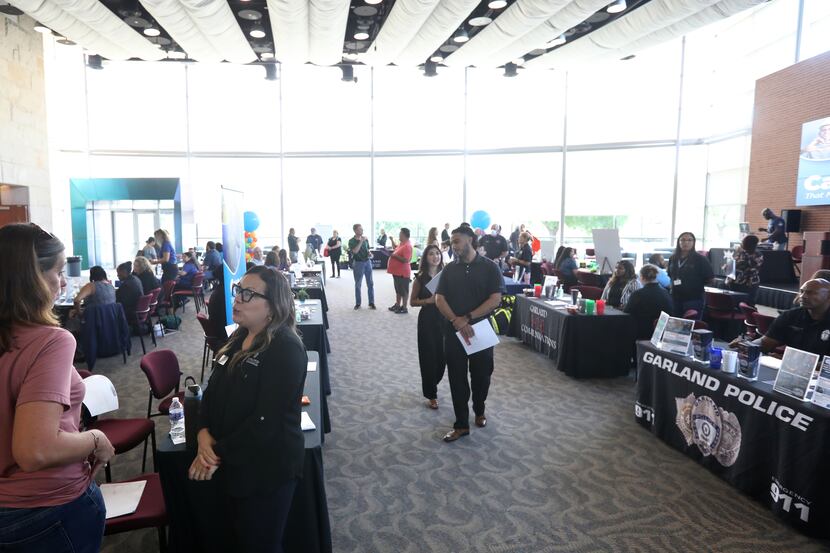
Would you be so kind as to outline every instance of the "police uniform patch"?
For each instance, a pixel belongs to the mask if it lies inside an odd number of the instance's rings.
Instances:
[[[720,410],[713,400],[707,396],[701,396],[695,400],[691,413],[691,419],[694,442],[704,456],[708,456],[716,452],[721,439],[722,425]]]
[[[722,410],[721,411],[722,433],[720,443],[715,454],[716,458],[723,466],[728,467],[733,465],[737,460],[740,450],[742,434],[740,424],[735,414]]]
[[[676,424],[683,436],[687,445],[691,445],[693,442],[693,434],[691,422],[691,413],[695,400],[695,395],[690,393],[686,398],[676,398],[677,411],[676,418]]]

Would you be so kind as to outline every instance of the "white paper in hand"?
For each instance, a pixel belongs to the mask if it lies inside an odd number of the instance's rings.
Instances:
[[[487,318],[471,326],[475,333],[473,337],[469,338],[470,344],[465,341],[460,332],[456,332],[457,337],[464,348],[467,355],[470,355],[499,344],[499,339]]]
[[[442,271],[439,271],[427,284],[425,287],[432,295],[435,295],[437,288],[439,284],[442,273]]]
[[[312,372],[317,371],[317,362],[309,361],[307,364],[307,372]]]
[[[142,496],[147,481],[141,480],[142,481],[108,484],[101,484],[100,487],[105,504],[106,512],[106,519],[112,518],[129,514],[135,512]]]
[[[316,429],[316,427],[312,420],[306,411],[302,411],[301,422],[301,429],[304,431],[311,431]]]
[[[106,377],[102,375],[92,375],[83,380],[86,388],[83,403],[93,417],[119,409],[117,393],[111,381]]]

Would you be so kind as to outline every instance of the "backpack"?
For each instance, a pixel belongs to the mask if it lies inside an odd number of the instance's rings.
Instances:
[[[178,330],[180,326],[182,319],[175,315],[168,315],[160,319],[165,328],[169,330]]]
[[[500,335],[506,335],[509,329],[513,313],[512,309],[508,309],[503,307],[499,307],[493,312],[489,318],[491,324],[495,332]]]

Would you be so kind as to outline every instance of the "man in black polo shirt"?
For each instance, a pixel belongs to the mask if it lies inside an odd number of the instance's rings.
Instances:
[[[452,231],[451,242],[456,261],[447,265],[442,271],[436,294],[436,305],[440,312],[451,324],[445,326],[445,352],[456,421],[452,430],[443,437],[444,441],[451,442],[469,434],[469,403],[471,387],[476,426],[482,427],[486,426],[485,408],[493,367],[493,347],[489,348],[468,356],[456,334],[456,330],[466,339],[474,335],[472,325],[488,317],[500,303],[503,284],[503,277],[494,263],[478,254],[473,246],[475,234],[469,226],[462,226]],[[469,369],[470,381],[466,375]]]
[[[136,276],[131,273],[132,269],[132,262],[124,262],[117,267],[117,275],[120,282],[119,288],[116,291],[116,302],[122,304],[127,320],[131,325],[136,324],[136,306],[139,299],[144,293],[143,286],[140,280]]]
[[[773,321],[766,334],[760,340],[761,349],[765,352],[769,352],[783,345],[792,347],[819,355],[830,355],[830,282],[822,279],[816,279],[805,282],[800,291],[801,307],[788,310],[781,314]]]
[[[502,259],[508,254],[509,248],[507,240],[500,234],[501,228],[497,223],[491,226],[490,234],[482,236],[479,240],[479,246],[484,249],[486,257],[500,265]]]

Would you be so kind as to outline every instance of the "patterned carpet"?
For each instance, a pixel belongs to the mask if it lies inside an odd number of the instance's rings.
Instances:
[[[398,316],[385,310],[394,298],[391,277],[375,271],[378,312],[366,310],[354,311],[352,273],[345,271],[342,278],[328,280],[332,389],[330,406],[333,428],[323,449],[334,552],[434,553],[672,552],[701,551],[770,553],[828,551],[828,544],[804,537],[775,518],[765,507],[743,496],[680,453],[662,444],[635,423],[633,416],[634,386],[632,378],[577,382],[556,370],[548,359],[510,338],[496,348],[496,366],[487,407],[488,426],[451,445],[440,440],[454,422],[447,378],[439,386],[440,410],[428,410],[421,397],[415,338],[417,309]],[[135,338],[133,354],[125,367],[118,358],[100,360],[95,370],[112,378],[121,397],[119,416],[141,416],[146,412],[147,384],[138,364],[141,349]],[[176,350],[185,373],[198,377],[203,340],[190,305],[181,332],[163,339],[161,346]],[[103,550],[108,553],[156,552],[156,533],[150,530],[106,538]],[[132,476],[140,470],[139,450],[115,459],[113,471],[116,479]],[[166,421],[160,422],[158,433],[168,430]]]

